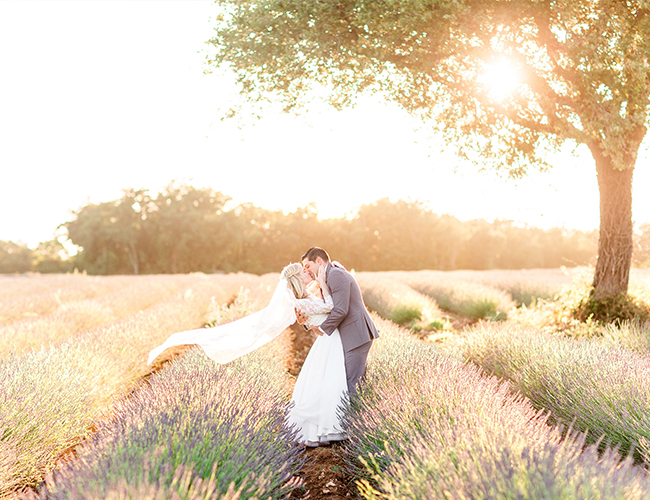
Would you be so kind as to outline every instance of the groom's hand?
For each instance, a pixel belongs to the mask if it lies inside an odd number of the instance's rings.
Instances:
[[[304,325],[308,319],[308,315],[296,308],[295,311],[296,315],[296,319],[299,324]]]
[[[311,331],[318,336],[320,336],[324,334],[325,333],[321,331],[323,330],[320,330],[319,326],[311,326],[308,331]]]

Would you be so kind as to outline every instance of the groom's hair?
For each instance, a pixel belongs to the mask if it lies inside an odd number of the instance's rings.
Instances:
[[[330,261],[329,254],[323,249],[319,247],[312,247],[303,255],[301,261],[306,259],[310,261],[315,262],[316,257],[321,257],[325,263]]]

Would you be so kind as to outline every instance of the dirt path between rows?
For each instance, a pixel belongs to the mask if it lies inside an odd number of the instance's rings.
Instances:
[[[305,448],[307,460],[302,470],[298,475],[303,481],[303,485],[295,490],[291,496],[292,499],[317,500],[326,499],[330,500],[355,498],[356,496],[353,480],[344,471],[344,462],[337,451],[346,444],[334,443],[328,447]],[[314,334],[306,333],[299,325],[295,325],[290,328],[293,347],[294,358],[289,371],[292,375],[297,376],[312,345],[316,338]]]

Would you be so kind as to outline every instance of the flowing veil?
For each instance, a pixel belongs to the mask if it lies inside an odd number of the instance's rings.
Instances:
[[[287,285],[287,280],[283,278],[279,282],[267,307],[233,322],[209,328],[203,328],[174,333],[161,345],[151,351],[148,358],[148,365],[166,349],[175,346],[187,344],[197,344],[204,350],[207,356],[217,363],[224,364],[251,352],[269,342],[278,336],[288,327],[296,321],[295,306],[295,301]]]

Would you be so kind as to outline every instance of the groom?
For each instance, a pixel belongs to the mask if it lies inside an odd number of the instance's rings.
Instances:
[[[366,369],[366,360],[374,339],[379,337],[377,330],[364,304],[359,286],[354,278],[347,270],[331,263],[328,253],[320,247],[312,247],[302,257],[303,266],[315,277],[319,271],[319,267],[324,268],[326,275],[326,284],[330,290],[333,303],[333,308],[328,317],[320,326],[313,326],[309,329],[320,335],[325,334],[330,335],[338,328],[343,346],[346,372],[349,395],[354,396],[357,392],[357,386]]]

